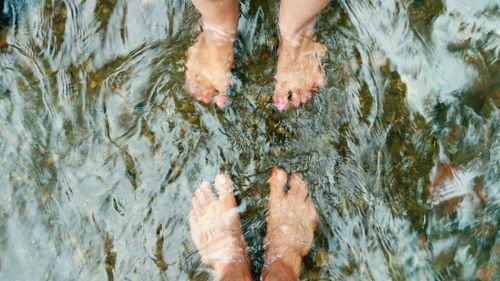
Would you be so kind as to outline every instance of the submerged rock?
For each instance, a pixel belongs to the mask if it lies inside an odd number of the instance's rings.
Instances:
[[[434,176],[428,187],[429,196],[432,204],[446,204],[445,213],[450,213],[454,212],[457,206],[463,199],[463,194],[456,192],[445,192],[449,189],[454,187],[447,182],[452,180],[455,176],[457,168],[451,166],[447,164],[442,164],[437,167]]]

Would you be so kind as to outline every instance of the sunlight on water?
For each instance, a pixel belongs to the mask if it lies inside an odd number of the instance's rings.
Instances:
[[[6,1],[4,12],[10,16],[10,24],[0,28],[0,280],[208,280],[210,271],[202,264],[188,233],[187,218],[194,190],[204,180],[210,180],[222,170],[231,173],[242,216],[242,225],[256,279],[262,266],[269,170],[275,165],[304,174],[321,217],[312,249],[304,261],[303,280],[498,280],[500,259],[500,110],[500,6],[496,0],[473,1],[389,0],[332,1],[318,18],[318,37],[330,50],[325,62],[328,84],[304,109],[279,113],[271,103],[278,41],[276,19],[278,5],[273,1],[242,1],[239,37],[235,42],[236,58],[230,106],[222,110],[194,102],[184,90],[185,53],[197,33],[198,14],[189,1],[138,0]]]

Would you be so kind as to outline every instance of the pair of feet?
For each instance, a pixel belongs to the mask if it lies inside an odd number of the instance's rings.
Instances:
[[[240,223],[240,218],[233,190],[233,184],[229,175],[220,173],[215,179],[215,187],[218,196],[214,195],[211,184],[205,182],[197,189],[192,199],[193,208],[189,215],[190,234],[204,263],[211,267],[219,280],[251,280],[250,267],[247,255],[248,246],[244,239]],[[290,176],[289,191],[285,191],[288,178],[287,172],[275,167],[269,180],[270,192],[266,222],[267,222],[267,232],[265,240],[265,265],[263,271],[264,280],[278,280],[274,277],[288,276],[290,280],[297,280],[300,274],[302,259],[310,249],[313,239],[318,215],[307,189],[307,185],[300,175],[295,173]]]
[[[293,41],[287,40],[285,35],[281,37],[278,55],[277,73],[275,77],[277,81],[274,94],[274,105],[281,110],[293,107],[297,107],[308,102],[315,91],[324,84],[324,71],[321,64],[321,60],[325,55],[327,50],[325,46],[313,40],[311,35]],[[186,89],[196,99],[206,104],[214,103],[221,108],[227,104],[227,91],[232,82],[231,71],[234,61],[233,41],[231,37],[226,37],[209,30],[205,30],[198,35],[195,42],[188,50],[186,68]]]

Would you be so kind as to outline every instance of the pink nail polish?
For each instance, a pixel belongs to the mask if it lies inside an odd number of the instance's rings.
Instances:
[[[286,104],[283,98],[279,97],[277,97],[276,99],[275,97],[275,101],[274,103],[276,107],[280,110],[282,110],[286,108]]]
[[[226,96],[224,95],[218,95],[213,98],[214,102],[216,103],[218,107],[222,109],[225,106],[226,102]]]

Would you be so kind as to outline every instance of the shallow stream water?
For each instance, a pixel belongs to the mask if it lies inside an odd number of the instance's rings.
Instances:
[[[495,0],[380,0],[332,1],[318,19],[318,39],[330,50],[324,63],[328,84],[304,108],[280,113],[271,105],[277,50],[277,1],[242,1],[231,104],[222,110],[195,102],[184,90],[184,55],[197,33],[198,14],[189,0],[37,0],[20,8],[12,25],[0,28],[0,280],[208,280],[210,271],[202,265],[189,235],[187,220],[192,193],[203,180],[211,180],[221,171],[231,173],[242,212],[242,226],[249,245],[254,275],[257,279],[261,270],[269,172],[274,165],[304,174],[321,217],[312,248],[304,262],[302,280],[500,280],[500,4]],[[436,191],[429,185],[440,167],[451,167],[445,188]],[[16,1],[4,1],[12,12]]]

